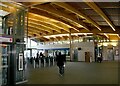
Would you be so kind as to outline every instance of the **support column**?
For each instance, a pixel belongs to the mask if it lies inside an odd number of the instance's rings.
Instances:
[[[119,58],[118,63],[118,76],[120,76],[120,39],[119,37],[118,44],[118,48],[119,52],[118,50],[119,55],[118,60]],[[118,77],[118,81],[120,84],[120,77]],[[118,22],[120,22],[120,17],[118,15],[119,20],[118,18]],[[119,2],[119,7],[120,5],[120,0]],[[120,8],[119,10],[119,15],[120,13]],[[119,31],[119,35],[120,37],[120,33]],[[120,26],[120,23],[118,23],[119,24]]]
[[[25,62],[24,53],[25,48],[24,41],[24,36],[25,22],[25,18],[26,12],[24,8],[22,10],[22,8],[18,10],[16,10],[16,11],[13,15],[13,43],[14,43],[11,48],[13,49],[10,51],[14,51],[15,52],[11,53],[10,62],[11,62],[10,65],[10,85],[14,85],[16,84],[23,83],[25,83],[23,82],[27,80],[27,76],[25,74],[26,71],[25,66],[26,66]]]
[[[120,38],[118,40],[118,56],[119,54],[118,59],[118,77],[120,74]],[[120,78],[119,76],[118,79],[118,84],[120,84],[120,80],[119,82]],[[120,4],[120,2],[118,3]],[[120,34],[118,35],[120,36]],[[119,12],[120,14],[120,11]],[[119,17],[119,19],[120,19],[120,18]],[[120,5],[119,5],[119,6],[120,6]]]
[[[16,57],[15,59],[16,55],[16,50],[15,52],[16,47],[13,43],[11,47],[10,45],[10,64],[9,62],[10,66],[10,72],[9,70],[10,79],[8,81],[8,85],[13,85],[14,86],[16,82]]]
[[[0,86],[2,85],[2,43],[0,43]],[[3,26],[3,23],[4,25],[3,20],[1,17],[0,19],[2,19],[2,27],[1,29],[0,27],[0,36],[2,36],[3,30],[3,28],[2,30]]]
[[[70,44],[70,61],[74,60],[73,59],[73,57],[72,50],[73,50],[72,47],[72,42],[71,31],[71,27],[70,30],[69,36]]]
[[[2,58],[1,60],[2,56],[2,45],[0,43],[0,86],[2,85]]]
[[[119,39],[118,43],[119,55],[119,62],[120,60],[120,41]]]
[[[32,58],[32,49],[30,49],[30,58]]]
[[[120,71],[120,38],[118,38],[118,57],[119,67],[118,65],[119,69],[119,73]],[[117,35],[119,35],[120,37],[120,34]],[[120,31],[118,32],[120,33]],[[120,3],[120,2],[119,1],[119,3]],[[119,12],[120,14],[120,11]],[[120,18],[119,17],[119,19],[120,19]]]
[[[45,57],[48,57],[48,50],[45,50]]]

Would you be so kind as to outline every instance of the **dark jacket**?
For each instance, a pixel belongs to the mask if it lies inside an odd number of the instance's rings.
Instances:
[[[63,66],[65,61],[66,61],[66,59],[65,55],[59,55],[56,57],[57,65],[58,66]]]

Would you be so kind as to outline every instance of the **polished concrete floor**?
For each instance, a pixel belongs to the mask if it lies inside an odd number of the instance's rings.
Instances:
[[[65,69],[65,73],[64,76],[60,76],[58,73],[58,69],[56,65],[50,67],[31,69],[30,70],[28,82],[28,84],[117,84],[118,82],[118,62],[110,62],[94,63],[77,62],[67,62],[66,65]]]

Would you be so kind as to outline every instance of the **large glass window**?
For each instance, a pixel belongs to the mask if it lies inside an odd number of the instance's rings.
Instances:
[[[24,38],[24,40],[26,44],[27,48],[37,48],[37,42],[34,41],[29,38],[27,39],[28,38]]]
[[[32,40],[31,41],[31,47],[36,48],[37,46],[37,42],[36,42]]]

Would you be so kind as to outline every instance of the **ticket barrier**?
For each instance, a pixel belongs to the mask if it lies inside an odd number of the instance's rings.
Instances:
[[[49,67],[53,65],[54,65],[54,58],[50,57],[45,57],[37,59],[39,60],[38,63],[36,61],[34,57],[33,61],[33,68],[38,68],[45,67]]]

